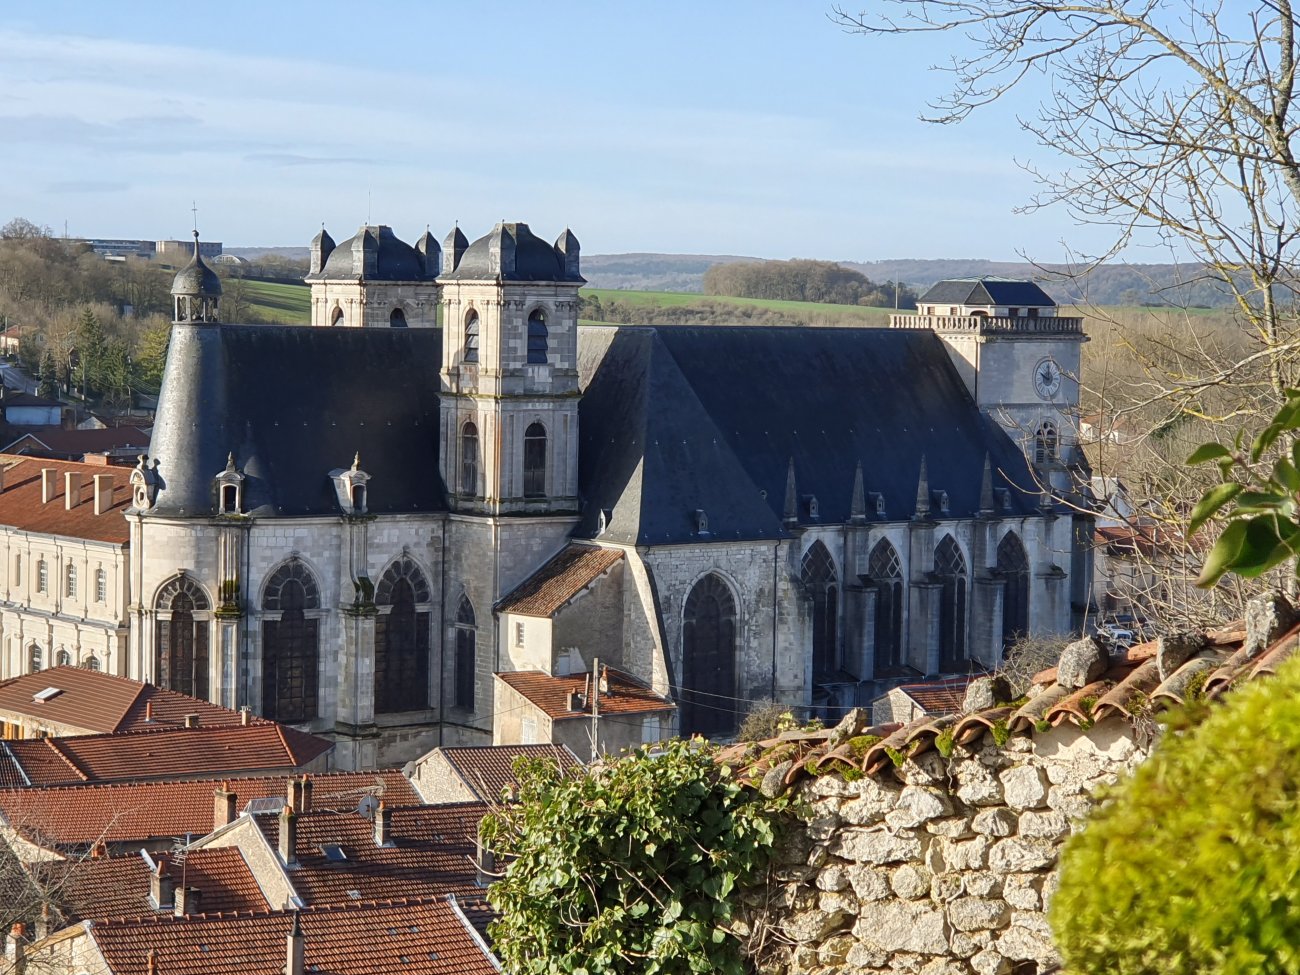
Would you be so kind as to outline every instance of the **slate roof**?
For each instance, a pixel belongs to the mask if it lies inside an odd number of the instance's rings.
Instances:
[[[241,725],[241,714],[193,697],[108,673],[70,666],[59,666],[9,679],[0,684],[0,711],[33,716],[84,730],[88,733],[114,733],[183,726],[187,715],[196,715],[202,727]],[[43,701],[35,701],[34,695],[54,687],[61,692]],[[250,716],[249,723],[267,723],[265,719]]]
[[[123,515],[131,500],[128,471],[116,468],[53,460],[35,460],[3,454],[0,461],[4,465],[3,486],[0,490],[0,523],[25,531],[124,545],[129,541],[129,527]],[[92,476],[106,474],[113,478],[112,507],[99,516],[94,513]],[[80,502],[71,510],[66,509],[65,488],[67,472],[79,472],[82,476]],[[48,503],[42,503],[41,470],[47,468],[57,471],[56,496]]]
[[[149,955],[154,951],[152,972],[168,975],[279,975],[285,968],[287,938],[297,915],[304,941],[305,971],[347,975],[499,975],[497,963],[450,897],[423,900],[395,899],[383,902],[289,911],[103,921],[87,928],[105,961],[107,975],[151,975]]]
[[[161,483],[154,511],[160,514],[200,516],[216,514],[215,476],[224,469],[231,452],[244,475],[245,512],[286,515],[337,514],[338,500],[328,472],[349,467],[359,450],[362,469],[373,476],[366,493],[370,513],[436,512],[447,509],[438,468],[440,330],[184,324],[173,327],[151,448]]]
[[[1037,283],[984,277],[980,278],[947,280],[938,282],[917,299],[918,304],[926,303],[975,306],[988,305],[1055,307],[1056,303]]]
[[[469,245],[454,268],[442,276],[441,280],[453,281],[474,280],[569,282],[586,283],[581,276],[567,274],[564,258],[555,247],[535,235],[525,223],[503,222],[496,225],[490,232]],[[577,239],[565,231],[575,244]]]
[[[1035,674],[1026,700],[997,705],[974,712],[924,717],[911,723],[868,726],[863,712],[855,710],[836,728],[811,732],[793,731],[763,742],[734,744],[720,752],[717,760],[736,769],[742,780],[755,784],[769,774],[780,779],[772,787],[788,786],[808,776],[852,769],[873,776],[894,768],[896,755],[913,758],[935,749],[938,737],[948,735],[957,746],[975,746],[995,728],[1003,733],[1029,735],[1067,724],[1086,730],[1109,718],[1131,719],[1185,703],[1193,694],[1213,702],[1243,682],[1270,677],[1300,646],[1300,616],[1288,609],[1271,632],[1251,635],[1244,626],[1232,626],[1193,638],[1190,646],[1175,638],[1147,642],[1109,658],[1109,668],[1086,687],[1067,686],[1059,682],[1056,667]]]
[[[214,827],[214,794],[218,780],[191,780],[151,782],[132,781],[112,784],[0,789],[0,813],[6,822],[40,845],[55,847],[82,846],[101,841],[112,844],[140,843],[156,839],[207,835]],[[418,804],[421,800],[410,783],[397,769],[380,771],[307,774],[312,786],[312,808],[318,810],[353,811],[364,796],[375,795],[394,805]],[[252,799],[288,797],[288,775],[227,778],[224,783],[237,797],[237,808],[243,810]]]
[[[573,691],[582,692],[593,677],[588,673],[554,676],[539,671],[498,672],[495,676],[514,689],[554,720],[579,719],[591,719],[591,711],[571,711],[568,705],[568,694]],[[599,708],[602,715],[646,714],[674,710],[676,706],[630,675],[610,667],[608,673],[609,691],[600,693]]]
[[[306,281],[330,280],[402,281],[407,282],[433,280],[436,275],[425,273],[424,262],[416,249],[396,236],[390,227],[383,225],[362,226],[357,234],[334,247],[320,272],[306,275]],[[375,250],[375,272],[366,274],[361,251],[367,245]]]
[[[374,842],[374,820],[358,813],[314,812],[297,816],[296,866],[289,873],[291,883],[304,904],[314,906],[374,900],[390,896],[425,897],[449,893],[479,895],[475,857],[479,822],[489,809],[487,803],[473,802],[388,809],[392,818],[389,844],[381,847]],[[273,849],[278,847],[279,825],[277,816],[261,815],[253,817]],[[344,859],[331,861],[322,850],[329,844],[340,847]]]
[[[85,857],[59,861],[38,861],[27,866],[28,872],[39,879],[46,889],[55,889],[65,923],[71,924],[86,918],[128,918],[155,914],[155,909],[149,902],[151,870],[139,851],[115,856]],[[196,887],[200,892],[201,906],[205,913],[240,911],[268,911],[271,907],[239,850],[234,848],[188,850],[181,864],[169,854],[159,854],[154,857],[178,886]]]
[[[694,511],[704,510],[711,540],[772,539],[786,536],[782,521],[790,460],[794,463],[800,522],[810,523],[803,497],[816,496],[822,524],[848,521],[856,469],[862,463],[865,491],[882,494],[888,519],[901,520],[914,515],[921,458],[926,457],[930,488],[949,492],[951,518],[967,518],[978,509],[985,457],[991,460],[994,487],[1009,487],[1012,514],[1033,515],[1037,506],[1034,481],[1021,451],[995,422],[979,413],[938,335],[925,330],[705,327],[635,328],[590,326],[580,329],[580,371],[585,391],[580,404],[580,487],[586,503],[576,536],[597,538],[600,510],[612,511],[602,541],[640,545],[698,543]]]
[[[514,762],[520,758],[554,761],[564,770],[581,764],[576,757],[566,746],[537,744],[533,745],[468,746],[440,747],[434,753],[442,756],[467,788],[483,802],[499,802],[504,793],[514,791],[518,784],[514,771]]]
[[[586,545],[568,545],[497,603],[497,611],[537,617],[549,617],[623,559],[624,552],[619,549],[594,547]]]
[[[152,730],[124,733],[0,742],[0,788],[31,786],[35,787],[139,779],[162,779],[292,770],[307,765],[333,747],[333,742],[271,722],[246,725]]]

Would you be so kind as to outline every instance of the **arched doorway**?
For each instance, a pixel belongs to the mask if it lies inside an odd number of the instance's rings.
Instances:
[[[728,585],[716,574],[710,573],[696,583],[687,597],[683,615],[682,668],[682,686],[680,696],[680,730],[683,735],[725,736],[735,731],[737,718],[736,699],[736,634],[737,624],[735,600]]]

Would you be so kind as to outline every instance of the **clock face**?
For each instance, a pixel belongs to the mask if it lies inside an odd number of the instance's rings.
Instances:
[[[1042,399],[1050,399],[1058,393],[1062,384],[1062,373],[1058,364],[1049,356],[1041,360],[1035,367],[1033,379],[1035,390]]]

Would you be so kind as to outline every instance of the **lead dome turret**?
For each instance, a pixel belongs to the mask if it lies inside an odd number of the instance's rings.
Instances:
[[[174,301],[174,321],[178,323],[214,323],[219,321],[219,305],[222,289],[220,278],[203,260],[200,251],[199,232],[194,230],[194,250],[191,262],[178,272],[173,280],[171,291]]]

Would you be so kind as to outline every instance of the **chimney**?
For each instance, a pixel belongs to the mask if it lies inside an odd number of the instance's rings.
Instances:
[[[297,814],[292,806],[287,806],[280,812],[278,846],[281,859],[285,866],[296,866]]]
[[[112,499],[114,486],[114,480],[112,475],[98,474],[93,477],[94,514],[99,515],[103,514],[111,508],[113,503]]]
[[[69,471],[64,474],[65,482],[65,508],[70,511],[79,504],[80,500],[82,484],[82,474],[78,471]]]
[[[26,969],[26,956],[24,948],[24,943],[26,939],[26,927],[21,923],[15,923],[12,927],[9,935],[5,940],[5,959],[11,963],[11,972],[15,975],[22,975]]]
[[[193,916],[201,913],[201,900],[200,891],[197,887],[179,886],[174,889],[174,916],[179,917]]]
[[[305,967],[305,941],[300,924],[299,913],[295,912],[293,916],[293,923],[287,937],[287,953],[285,975],[304,975]]]
[[[586,704],[584,696],[582,692],[575,690],[569,690],[567,693],[567,710],[574,712],[582,712],[586,710]]]
[[[152,704],[151,700],[146,701],[144,723],[153,723]]]
[[[477,885],[481,887],[487,887],[497,879],[495,855],[480,835],[476,840],[476,853],[475,860]]]
[[[218,789],[214,790],[214,814],[213,827],[214,831],[223,827],[234,821],[236,817],[237,801],[237,794],[229,790],[229,782],[223,781]]]
[[[248,705],[240,706],[239,712],[240,714],[240,724],[247,727],[251,722],[251,709]]]
[[[51,909],[48,903],[43,903],[40,916],[35,925],[35,940],[42,940],[50,934],[52,927]]]
[[[191,729],[199,727],[200,723],[200,716],[196,713],[189,713],[184,716],[184,728]]]
[[[171,911],[174,907],[175,881],[166,873],[166,862],[160,859],[155,869],[150,876],[150,900],[153,907],[157,910]]]
[[[146,975],[158,975],[157,966],[157,953],[156,949],[150,949],[146,957]]]
[[[376,846],[387,847],[392,845],[392,812],[381,799],[375,813],[373,823],[373,833]]]
[[[42,504],[48,504],[57,494],[58,476],[58,471],[53,468],[44,468],[41,470],[42,492]]]
[[[305,774],[300,777],[290,777],[288,785],[288,791],[287,804],[294,809],[301,813],[310,813],[312,809],[312,785],[308,776]]]

